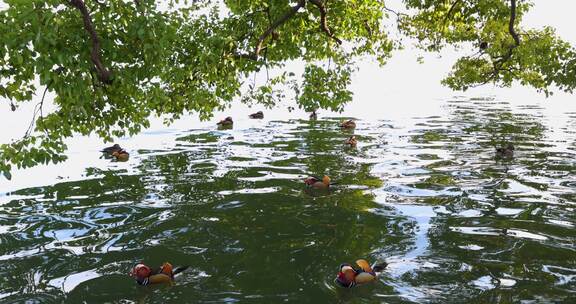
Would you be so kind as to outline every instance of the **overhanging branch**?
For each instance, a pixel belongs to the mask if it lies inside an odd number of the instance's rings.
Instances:
[[[331,38],[335,40],[338,44],[342,44],[342,41],[333,34],[329,28],[327,24],[327,12],[326,7],[322,1],[320,0],[308,0],[313,4],[319,9],[320,13],[320,22],[321,20],[320,28]]]
[[[444,24],[446,23],[447,19],[449,19],[451,16],[456,7],[461,1],[462,0],[456,0],[451,6],[445,16],[444,20]]]
[[[101,59],[101,52],[100,41],[98,36],[96,32],[89,13],[87,8],[83,0],[70,0],[70,4],[74,7],[79,10],[82,15],[85,30],[89,33],[92,44],[90,57],[94,65],[99,78],[103,83],[107,84],[111,84],[112,80],[112,73],[106,68]]]
[[[505,62],[509,61],[513,54],[514,49],[518,47],[521,43],[520,38],[518,34],[515,29],[515,25],[517,14],[517,6],[516,0],[510,0],[510,16],[508,26],[508,30],[514,41],[513,45],[509,46],[507,52],[502,56],[497,58],[494,62],[494,69],[492,79],[495,79],[500,72],[504,70],[503,66]]]
[[[511,0],[511,10],[509,24],[509,32],[510,34],[513,38],[516,44],[512,47],[514,48],[518,47],[520,44],[520,40],[519,36],[516,32],[514,27],[515,23],[516,15],[516,0]]]

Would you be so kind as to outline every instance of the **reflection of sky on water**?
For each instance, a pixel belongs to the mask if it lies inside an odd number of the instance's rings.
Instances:
[[[354,78],[352,89],[354,93],[354,102],[348,105],[343,115],[370,120],[390,119],[398,125],[407,118],[421,116],[442,115],[444,103],[439,100],[444,100],[456,94],[468,96],[497,96],[498,99],[508,101],[514,104],[526,104],[525,111],[530,113],[534,112],[529,105],[537,105],[545,121],[557,128],[567,127],[573,129],[575,120],[563,114],[576,111],[576,103],[571,95],[558,92],[555,96],[547,98],[531,89],[519,87],[499,89],[487,86],[470,90],[464,94],[453,92],[439,84],[456,58],[464,52],[445,51],[440,59],[436,54],[425,54],[426,64],[417,64],[416,59],[420,54],[412,49],[397,53],[383,69],[368,61],[360,61],[360,71]],[[12,182],[7,182],[4,178],[0,178],[0,192],[36,185],[44,185],[68,179],[78,179],[82,177],[86,167],[105,169],[111,166],[107,160],[98,160],[98,151],[103,145],[99,139],[93,138],[75,138],[69,140],[69,159],[65,164],[43,166],[23,171],[15,170]],[[223,113],[216,113],[213,121],[201,122],[194,116],[181,119],[168,128],[163,126],[160,119],[153,119],[151,128],[132,138],[124,138],[116,141],[132,152],[131,160],[125,163],[117,163],[112,166],[128,170],[134,165],[139,157],[134,151],[138,149],[163,150],[170,151],[174,146],[174,138],[185,129],[212,126],[220,117],[232,113],[235,119],[235,130],[246,129],[263,126],[266,122],[246,119],[247,114],[255,111],[244,106],[236,105]],[[576,32],[572,31],[573,12],[576,7],[576,3],[563,1],[560,11],[558,1],[536,0],[535,6],[525,20],[527,27],[540,27],[547,24],[556,28],[559,35],[576,46]],[[23,134],[28,125],[33,104],[23,105],[17,112],[7,111],[7,107],[3,107],[0,114],[4,130],[0,134],[0,142],[4,143]],[[284,107],[271,111],[266,111],[266,120],[273,119],[303,118],[307,115],[298,110],[290,114]],[[552,139],[561,139],[561,134],[556,131],[546,134]],[[243,132],[234,131],[234,136],[243,137]]]
[[[425,115],[409,119],[359,120],[355,132],[362,144],[355,150],[343,150],[342,142],[348,135],[337,128],[338,119],[326,118],[312,124],[302,120],[256,121],[243,120],[232,130],[214,131],[212,126],[201,129],[151,133],[125,141],[139,146],[148,145],[147,137],[156,138],[146,149],[135,150],[129,163],[117,163],[99,159],[98,149],[87,154],[89,162],[101,165],[87,169],[85,182],[63,181],[53,186],[25,189],[12,196],[5,192],[1,198],[2,207],[18,214],[8,216],[2,237],[11,237],[19,232],[26,242],[13,241],[16,248],[0,255],[0,261],[33,259],[61,250],[82,260],[92,255],[105,257],[104,265],[116,273],[119,267],[115,259],[138,248],[167,248],[172,240],[183,243],[171,252],[177,256],[211,258],[213,254],[252,256],[251,246],[236,238],[243,233],[264,236],[266,241],[258,244],[269,254],[288,251],[290,267],[311,251],[321,250],[323,259],[346,249],[347,244],[338,244],[339,229],[349,229],[328,218],[343,216],[354,222],[354,229],[370,229],[366,236],[377,238],[374,244],[353,244],[367,249],[370,259],[390,263],[380,280],[389,290],[388,296],[379,290],[375,296],[416,301],[437,297],[453,289],[437,281],[448,280],[464,281],[468,290],[498,290],[523,284],[523,275],[507,268],[510,253],[517,255],[541,251],[567,250],[574,239],[564,231],[575,226],[568,207],[574,203],[568,174],[572,152],[564,152],[575,135],[555,126],[539,114],[543,107],[533,107],[534,114],[524,113],[524,107],[492,100],[459,99],[439,102],[440,115]],[[48,285],[72,293],[109,275],[103,272],[93,273],[85,268],[46,274]],[[318,174],[326,169],[338,183],[331,193],[309,193],[302,190],[302,178],[312,172]],[[500,134],[518,144],[518,158],[508,161],[494,161],[493,135]],[[217,279],[226,268],[218,267],[207,272]],[[216,240],[216,244],[190,241],[202,237]],[[550,273],[554,270],[535,269],[537,265],[528,265],[531,272]],[[291,225],[304,227],[304,233],[293,234]],[[357,220],[367,214],[376,222],[368,223]],[[545,136],[558,130],[562,141]],[[567,275],[554,272],[553,276],[565,281]],[[320,272],[333,280],[332,273],[328,270]],[[240,267],[241,276],[252,272]],[[17,212],[34,212],[28,218]],[[202,280],[191,275],[185,280]],[[537,246],[538,251],[530,250],[526,246]]]

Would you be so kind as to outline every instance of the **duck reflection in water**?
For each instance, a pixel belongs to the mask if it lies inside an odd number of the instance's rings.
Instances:
[[[496,148],[496,159],[509,159],[513,158],[514,154],[515,147],[514,146],[512,143],[509,143],[505,146]]]
[[[354,136],[349,137],[345,142],[345,144],[351,148],[355,148],[356,147],[358,142],[356,138],[356,136],[352,135]]]

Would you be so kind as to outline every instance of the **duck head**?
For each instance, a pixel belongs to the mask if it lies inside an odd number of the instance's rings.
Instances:
[[[319,181],[318,180],[318,179],[314,177],[308,177],[304,179],[304,183],[307,185],[311,185]]]
[[[134,277],[135,279],[140,281],[143,280],[148,277],[152,274],[152,271],[150,267],[144,264],[140,263],[135,266],[134,267],[130,273],[130,276]]]
[[[340,267],[336,280],[337,283],[344,287],[353,287],[355,284],[356,272],[352,266],[349,264],[345,263],[340,265]]]
[[[114,145],[107,147],[103,148],[101,151],[101,152],[110,154],[116,151],[118,151],[122,150],[122,149],[119,144],[114,144]]]

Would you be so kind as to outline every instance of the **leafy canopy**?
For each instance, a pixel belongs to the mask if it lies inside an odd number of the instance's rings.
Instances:
[[[348,89],[357,59],[369,57],[384,65],[394,50],[413,42],[424,51],[440,52],[445,46],[474,47],[478,52],[460,58],[443,82],[453,89],[462,90],[490,82],[509,87],[515,80],[547,93],[554,87],[571,93],[576,84],[576,54],[573,47],[556,36],[550,27],[538,30],[521,28],[522,16],[532,7],[528,0],[402,0],[402,12],[391,10],[383,0],[254,0],[195,1],[171,0],[159,4],[153,0],[5,0],[0,12],[0,101],[16,110],[19,104],[29,102],[37,92],[54,94],[55,111],[42,112],[44,99],[35,107],[31,128],[24,138],[0,146],[0,170],[9,179],[12,166],[29,167],[42,163],[65,160],[65,138],[78,134],[96,134],[108,142],[117,137],[135,134],[148,126],[150,115],[163,116],[167,124],[187,113],[198,113],[203,120],[209,118],[213,111],[226,108],[234,101],[261,104],[271,108],[284,98],[287,90],[293,90],[297,105],[309,112],[319,108],[340,111],[353,97]],[[301,61],[305,67],[302,75],[284,72],[257,84],[250,80],[253,74],[271,69],[282,72],[284,64]]]

